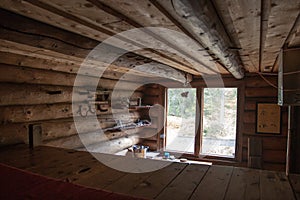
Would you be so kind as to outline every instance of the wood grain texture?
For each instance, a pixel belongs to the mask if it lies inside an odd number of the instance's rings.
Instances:
[[[280,48],[284,46],[284,43],[288,36],[293,26],[295,21],[299,14],[300,2],[299,0],[277,1],[276,0],[271,2],[269,14],[268,19],[268,24],[266,34],[265,44],[264,44],[262,53],[261,58],[261,71],[264,71],[264,68],[268,66],[272,68],[275,63],[275,60],[278,55]],[[280,16],[286,16],[283,18]]]
[[[178,21],[190,32],[194,35],[197,40],[205,47],[209,48],[211,55],[215,55],[215,60],[217,60],[224,65],[225,68],[233,74],[237,79],[242,78],[244,74],[241,69],[239,57],[236,56],[236,52],[230,50],[228,46],[231,46],[230,41],[226,33],[222,24],[216,14],[212,4],[210,1],[195,2],[191,1],[190,2],[176,1],[172,3],[171,1],[162,1],[161,5]]]
[[[188,199],[198,185],[206,174],[206,173],[209,168],[209,166],[192,164],[188,165],[167,187],[154,199],[159,199],[163,200],[168,199],[180,199],[185,200],[183,199]],[[179,192],[177,188],[182,188]]]
[[[284,174],[283,172],[279,172],[261,171],[260,174],[260,186],[261,190],[260,197],[262,200],[267,199],[295,199],[291,186],[289,183],[288,179]]]
[[[216,6],[221,11],[220,16],[222,17],[224,25],[229,28],[229,30],[234,41],[238,42],[240,46],[236,48],[240,48],[239,53],[247,71],[251,72],[255,72],[258,70],[259,62],[260,35],[261,9],[261,2],[259,1],[251,2],[244,0],[225,1],[215,0],[214,2]],[[226,17],[226,14],[230,16],[231,17]]]
[[[147,179],[141,182],[137,182],[136,185],[130,192],[132,195],[141,197],[146,198],[151,198],[151,199],[157,196],[174,178],[175,177],[186,167],[186,164],[176,163],[170,163],[170,165],[160,170],[155,172]]]
[[[226,191],[232,175],[233,169],[233,167],[217,166],[211,166],[203,179],[197,187],[196,189],[191,197],[191,199],[195,200],[200,198],[209,199],[222,199],[225,197]]]
[[[282,173],[270,171],[263,171],[236,167],[234,168],[226,166],[211,166],[209,170],[205,173],[208,166],[200,165],[188,165],[181,163],[170,163],[170,165],[160,170],[142,174],[134,174],[121,172],[104,165],[89,153],[63,149],[40,146],[31,150],[25,145],[16,145],[9,148],[0,148],[0,162],[12,166],[57,179],[85,186],[133,195],[136,194],[141,197],[149,199],[158,198],[167,191],[172,192],[168,197],[176,199],[187,199],[189,194],[191,196],[200,189],[204,192],[198,198],[207,198],[212,197],[224,199],[294,199],[299,196],[299,187],[300,179],[299,175],[290,175],[290,183],[286,176]],[[195,191],[191,189],[200,184]]]
[[[260,179],[259,170],[240,168],[234,168],[231,180],[226,194],[225,199],[236,200],[242,199],[247,200],[259,200],[260,198]]]
[[[289,177],[290,182],[293,189],[295,193],[296,199],[299,200],[300,198],[300,175],[296,174],[290,174]]]

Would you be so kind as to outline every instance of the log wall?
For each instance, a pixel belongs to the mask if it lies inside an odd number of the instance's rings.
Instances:
[[[41,144],[66,148],[85,149],[79,137],[73,120],[80,117],[85,110],[76,106],[72,108],[72,91],[76,93],[78,103],[87,101],[86,94],[94,95],[96,92],[90,91],[88,82],[82,87],[73,87],[76,76],[81,63],[88,54],[99,42],[86,38],[82,36],[5,11],[0,9],[1,20],[0,41],[1,39],[0,51],[0,146],[12,145],[20,143],[28,143],[30,125],[38,125],[41,129]],[[97,90],[109,92],[114,90],[115,83],[120,82],[118,89],[120,97],[130,93],[129,89],[140,87],[137,83],[126,80],[122,81],[118,79],[127,70],[121,66],[119,72],[116,68],[105,73],[99,82]],[[127,131],[105,132],[105,141],[107,145],[118,144],[116,148],[110,148],[111,154],[128,147],[139,142],[138,135],[142,128],[135,128]],[[99,144],[106,146],[103,142],[103,137],[99,137],[99,131],[95,123],[89,123],[89,119],[78,123],[84,134],[85,141],[94,148]],[[116,126],[111,107],[102,110],[96,108],[96,113],[101,129]],[[139,111],[124,107],[113,110],[124,123],[133,122],[140,118]],[[90,80],[99,80],[94,76],[92,68],[90,73],[79,75],[86,77]],[[138,88],[132,95],[133,98],[142,97],[144,92]],[[141,78],[133,73],[125,77],[136,77],[135,81]],[[100,62],[96,67],[102,67]]]
[[[277,103],[277,89],[271,86],[267,83],[259,76],[248,76],[245,80],[245,104],[243,109],[244,113],[243,120],[242,139],[242,161],[245,165],[248,161],[248,152],[249,148],[248,143],[248,138],[261,138],[262,142],[262,168],[270,170],[278,170],[285,171],[286,156],[287,136],[287,120],[288,120],[286,107],[282,107],[281,114],[282,117],[281,122],[281,134],[258,134],[255,129],[256,125],[256,103],[267,102],[273,103]],[[277,86],[277,77],[267,77],[265,78],[273,84]]]

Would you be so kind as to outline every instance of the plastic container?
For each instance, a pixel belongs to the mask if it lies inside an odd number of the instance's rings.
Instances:
[[[147,152],[147,150],[150,148],[148,147],[138,145],[134,145],[133,148],[133,157],[142,158],[146,158]]]

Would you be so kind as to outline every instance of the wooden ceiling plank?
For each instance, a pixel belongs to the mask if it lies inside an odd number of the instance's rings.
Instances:
[[[232,48],[236,50],[239,55],[244,66],[247,71],[249,71],[249,66],[253,66],[250,59],[249,58],[249,54],[245,52],[245,50],[241,48],[238,35],[234,26],[233,20],[231,17],[228,6],[226,1],[216,0],[214,0],[214,5],[220,18],[221,19],[233,45]]]
[[[97,19],[94,18],[98,15],[92,16],[94,15],[88,15],[93,19],[86,17],[86,13],[93,13],[95,9],[92,4],[88,4],[89,1],[80,0],[74,3],[73,1],[64,1],[66,2],[58,1],[46,1],[42,0],[38,1],[28,0],[27,1],[37,6],[55,13],[64,17],[72,20],[84,25],[92,28],[96,30],[112,36],[118,32],[115,30],[111,30],[101,24],[97,23]],[[170,54],[164,51],[156,50],[152,50],[142,49],[135,52],[141,55],[149,55],[149,57],[159,62],[163,62],[168,65],[175,66],[176,69],[182,70],[182,66],[186,65],[186,68],[183,69],[191,73],[191,70],[188,69],[193,67],[187,65],[187,62],[184,60],[179,60],[182,58],[174,55],[175,54]],[[123,29],[128,30],[134,28],[129,23],[125,24],[125,21],[123,24]],[[106,15],[110,17],[113,16],[108,13],[106,13],[100,9],[97,10],[102,17]],[[127,40],[133,44],[142,48],[146,47],[141,43],[137,44],[136,40],[133,43],[132,39]],[[116,19],[119,19],[119,21],[123,21],[122,18],[128,19],[124,17],[117,18],[121,15],[116,15]],[[72,13],[70,7],[74,8]],[[90,11],[89,9],[94,8]],[[77,11],[80,10],[80,12]]]
[[[94,2],[98,1],[104,6],[101,8],[111,13],[114,9],[114,14],[123,19],[131,24],[136,27],[164,27],[173,30],[180,31],[180,29],[165,16],[161,14],[161,12],[148,0],[133,0],[129,1],[119,0],[88,0]],[[111,11],[107,10],[110,9]]]
[[[260,0],[253,2],[245,0],[225,0],[227,1],[219,0],[214,0],[215,5],[218,11],[221,11],[220,15],[223,20],[224,25],[229,28],[229,33],[234,37],[233,39],[235,43],[239,44],[241,49],[238,48],[241,58],[247,71],[252,72],[257,71],[259,64],[260,31],[261,13],[261,4]]]
[[[300,14],[299,14],[293,27],[287,38],[286,42],[285,43],[289,49],[290,48],[300,47]]]
[[[268,27],[268,22],[270,11],[271,6],[271,2],[268,0],[261,0],[261,26],[260,43],[259,61],[259,67],[257,71],[260,72],[264,69],[262,69],[262,64],[263,52],[266,40],[267,33]]]
[[[84,37],[79,36],[70,32],[44,25],[44,24],[12,14],[8,12],[2,11],[0,14],[1,18],[0,18],[2,29],[0,30],[1,34],[0,38],[5,41],[3,44],[10,42],[21,44],[22,48],[28,46],[38,48],[31,51],[32,52],[44,52],[48,59],[61,57],[71,62],[78,61],[77,66],[80,66],[83,61],[98,42]],[[123,56],[122,62],[117,63],[121,66],[116,67],[114,63],[114,68],[106,68],[109,70],[113,71],[113,73],[106,72],[106,75],[116,78],[118,73],[127,72],[131,69],[138,63],[141,63],[141,56],[135,56],[138,60],[126,60]],[[166,78],[168,77],[183,82],[182,77],[175,69],[172,76],[159,72],[159,68],[151,74],[150,73],[136,70],[131,70],[131,74],[143,75],[143,77],[150,76],[150,77],[157,76]],[[99,68],[99,66],[105,66],[104,64],[98,61],[92,61],[90,69],[92,72],[84,72],[93,74],[94,70]],[[154,65],[166,66],[160,63],[153,61],[149,62]],[[21,47],[19,54],[24,54]],[[8,22],[12,20],[16,23],[12,24]],[[87,47],[81,48],[81,43]],[[8,16],[10,20],[6,20]],[[88,47],[85,43],[89,43]],[[61,36],[65,36],[62,39]],[[16,50],[16,48],[10,50]]]
[[[284,1],[278,0],[271,1],[270,10],[268,18],[268,22],[266,38],[261,57],[261,71],[264,71],[265,68],[269,68],[274,66],[276,59],[288,36],[299,14],[300,8],[300,0],[286,0]]]
[[[157,26],[166,28],[178,31],[181,31],[147,0],[143,0],[126,2],[117,0],[112,1],[108,1],[88,0],[90,2],[109,13],[125,21],[133,26],[137,28],[148,27],[153,27]],[[191,51],[186,51],[190,49],[190,46],[185,44],[180,46],[177,45],[182,43],[166,41],[170,37],[170,33],[167,38],[156,34],[149,31],[145,30],[146,35],[150,37],[144,40],[139,44],[143,44],[147,41],[158,48],[154,51],[158,51],[161,55],[165,55],[170,59],[176,61],[181,65],[178,69],[192,73],[187,69],[181,67],[185,67],[193,69],[194,67],[198,72],[194,72],[191,74],[207,73],[211,74],[214,70],[209,67],[215,63],[208,62],[209,59],[202,56],[202,59],[198,59],[198,57],[201,57],[201,54],[191,55]],[[201,49],[204,48],[200,46],[196,49]],[[142,50],[136,52],[143,52]],[[145,44],[144,46],[149,46]],[[207,61],[206,63],[203,61]]]
[[[64,17],[51,12],[31,4],[28,2],[20,0],[2,0],[4,1],[0,1],[0,7],[30,18],[49,24],[53,26],[67,30],[90,38],[103,41],[104,40],[110,36],[108,35],[98,32],[95,35],[95,30],[92,28],[87,27],[73,21]]]
[[[53,71],[65,72],[66,73],[77,74],[83,60],[83,59],[77,57],[67,56],[63,54],[48,50],[46,52],[44,49],[0,39],[0,55],[9,56],[0,61],[2,63],[14,65],[18,66],[22,66]],[[98,61],[89,61],[88,70],[84,70],[84,75],[95,77],[95,74],[99,72],[99,69],[103,71],[102,77],[118,80],[118,79],[137,82],[143,82],[147,78],[153,79],[155,77],[165,78],[170,79],[184,83],[185,81],[183,74],[175,70],[166,72],[164,69],[165,65],[152,61],[148,63],[148,60],[137,55],[133,55],[139,59],[139,63],[145,63],[150,66],[154,66],[154,70],[152,72],[135,69],[131,70],[130,69],[134,68],[136,64],[136,60],[128,59],[127,54],[125,54],[109,66],[110,67],[105,68],[105,64]]]
[[[194,35],[194,36],[204,47],[208,47],[210,51],[218,60],[224,66],[237,78],[243,78],[243,73],[241,62],[237,54],[229,48],[231,45],[230,39],[227,36],[222,23],[218,17],[215,11],[214,7],[210,1],[183,1],[179,0],[175,1],[165,0],[167,1],[155,1],[163,7],[187,30]]]
[[[61,1],[57,2],[47,1],[25,0],[33,4],[46,10],[48,10],[56,14],[63,16],[68,19],[72,20],[78,23],[86,26],[91,27],[91,28],[111,36],[115,35],[117,32],[113,30],[110,30],[100,24],[96,23],[95,25],[95,19],[91,20],[86,17],[82,17],[85,16],[87,12],[88,14],[91,7],[89,4],[89,6],[81,7],[81,9],[84,9],[84,12],[81,11],[80,13],[73,11],[71,14],[69,9],[64,8],[69,6],[73,7],[77,5],[81,6],[80,5],[82,4],[75,4],[74,5],[72,1],[62,2]],[[157,62],[158,61],[163,62],[166,64],[171,65],[171,66],[175,64],[177,69],[183,70],[179,66],[186,65],[185,61],[178,64],[177,61],[180,59],[170,59],[171,56],[172,58],[172,54],[167,55],[169,56],[163,56],[166,52],[164,52],[159,54]],[[150,55],[150,58],[152,58],[153,54],[158,54],[154,51],[151,51],[142,49],[142,50],[135,51],[141,55]],[[106,13],[105,13],[101,10],[98,9],[98,12],[103,15],[105,14],[109,16],[111,16],[110,14]],[[146,47],[141,44],[138,44],[132,41],[128,41],[138,46]],[[131,27],[128,23],[126,28],[124,25],[124,28],[130,29],[134,27]],[[84,2],[88,3],[88,1],[86,1],[80,0],[79,2],[85,3]],[[62,5],[66,5],[63,8]],[[162,56],[165,58],[163,59],[161,58]],[[157,55],[155,55],[156,59]]]
[[[181,31],[183,33],[189,37],[194,41],[194,44],[188,43],[186,42],[188,41],[178,43],[180,47],[181,48],[188,52],[192,50],[191,54],[195,57],[197,57],[198,62],[203,63],[205,63],[202,65],[209,66],[210,66],[211,70],[216,72],[216,74],[229,74],[229,71],[223,66],[218,62],[212,62],[215,58],[209,50],[203,50],[205,49],[201,43],[196,39],[194,35],[184,28],[168,11],[155,0],[149,0],[160,12],[177,26]],[[197,45],[198,51],[196,54],[194,53],[195,47],[192,48],[191,46],[194,46]]]
[[[108,38],[110,36],[94,29],[94,26],[88,27],[77,22],[72,20],[74,18],[70,19],[59,15],[61,12],[56,10],[57,14],[49,11],[34,5],[28,2],[19,0],[13,0],[11,1],[5,0],[0,2],[0,7],[4,8],[4,9],[12,11],[30,18],[61,28],[99,41],[102,41]],[[145,50],[143,50],[147,53],[141,53],[149,57],[153,56],[154,60],[161,61],[170,65],[177,65],[177,68],[180,68],[180,64],[172,62],[168,59],[161,58],[161,55],[158,55]],[[190,70],[193,72],[195,70]],[[53,7],[52,10],[53,12]]]

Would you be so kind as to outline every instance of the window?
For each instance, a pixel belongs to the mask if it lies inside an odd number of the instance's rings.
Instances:
[[[237,112],[237,98],[238,88],[198,88],[203,98],[197,97],[197,88],[176,88],[167,90],[167,116],[166,139],[165,151],[170,151],[185,152],[189,154],[197,154],[195,150],[202,155],[216,156],[220,157],[235,158],[236,152]],[[197,110],[197,98],[200,106]],[[202,128],[198,129],[198,124],[202,124]],[[201,98],[203,102],[199,102]],[[200,134],[196,134],[198,130]]]
[[[237,88],[204,88],[203,116],[202,121],[203,119],[202,137],[201,154],[208,155],[212,155],[228,157],[235,157],[236,131],[237,107]]]
[[[187,152],[192,153],[194,152],[195,135],[196,117],[196,88],[177,88],[175,89],[168,89],[167,96],[168,105],[167,114],[167,129],[166,146],[166,150],[169,151]]]

